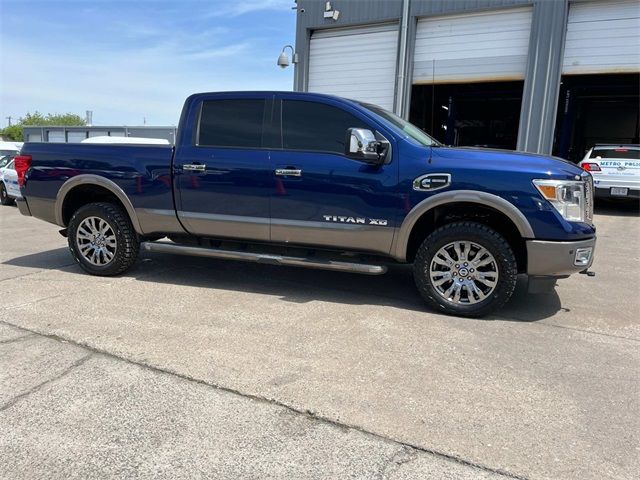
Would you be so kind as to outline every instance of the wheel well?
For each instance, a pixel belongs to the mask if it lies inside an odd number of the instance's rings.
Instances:
[[[467,220],[485,224],[501,234],[510,245],[516,258],[519,273],[525,273],[527,264],[526,243],[518,229],[511,219],[503,213],[491,207],[469,202],[462,202],[442,205],[433,208],[424,213],[413,226],[409,239],[407,249],[407,262],[413,262],[417,250],[425,238],[439,227],[457,221]]]
[[[127,212],[126,208],[117,196],[109,190],[103,187],[96,185],[79,185],[70,190],[65,197],[62,209],[62,221],[66,227],[74,213],[80,208],[85,205],[96,202],[106,202],[114,204],[122,208],[125,213]]]

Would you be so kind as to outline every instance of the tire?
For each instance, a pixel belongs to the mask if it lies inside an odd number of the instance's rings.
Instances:
[[[110,203],[91,203],[80,208],[73,215],[68,226],[68,240],[69,248],[75,259],[84,270],[92,275],[105,276],[112,276],[120,274],[130,268],[136,260],[139,250],[139,240],[128,216],[120,207]],[[94,238],[97,233],[99,238]]]
[[[481,317],[502,307],[511,297],[515,288],[517,277],[517,264],[514,253],[506,240],[493,229],[483,224],[465,221],[461,221],[448,224],[437,229],[426,238],[418,249],[413,265],[414,279],[420,294],[431,307],[447,314],[466,317]]]
[[[0,203],[5,206],[7,206],[12,205],[14,201],[13,198],[9,197],[5,186],[3,182],[0,182]]]

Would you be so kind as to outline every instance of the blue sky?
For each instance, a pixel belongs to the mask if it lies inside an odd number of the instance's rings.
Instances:
[[[292,90],[293,67],[282,70],[275,63],[283,45],[294,43],[295,31],[294,0],[130,0],[87,0],[64,1],[0,0],[0,125],[6,126],[8,114],[16,118],[35,110],[45,113],[76,113],[84,115],[85,110],[93,110],[94,125],[141,125],[145,116],[148,126],[177,124],[183,100],[191,93],[202,91],[243,90]]]

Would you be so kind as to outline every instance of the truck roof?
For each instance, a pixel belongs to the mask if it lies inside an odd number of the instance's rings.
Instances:
[[[245,91],[219,91],[201,92],[192,94],[192,96],[201,95],[208,95],[227,94],[232,95],[255,94],[295,94],[308,96],[331,97],[335,97],[335,95],[327,94],[323,93],[309,92],[292,91],[274,90],[249,90]]]
[[[304,97],[338,99],[354,103],[359,103],[355,100],[335,95],[320,93],[310,92],[266,90],[264,91],[256,90],[254,91],[234,91],[202,92],[193,94],[188,98],[210,95],[223,95],[236,96],[268,94],[270,95],[283,94],[300,96]]]

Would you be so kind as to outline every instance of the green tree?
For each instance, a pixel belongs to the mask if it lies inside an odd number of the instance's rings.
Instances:
[[[11,141],[23,141],[23,133],[22,126],[14,124],[14,125],[9,126],[0,131],[0,136],[6,140]]]
[[[24,137],[23,132],[23,126],[82,126],[86,125],[86,121],[81,116],[72,113],[58,114],[48,114],[44,115],[37,111],[33,113],[28,112],[25,116],[20,118],[16,124],[7,127],[0,131],[0,135],[7,140],[18,141],[23,141]]]

